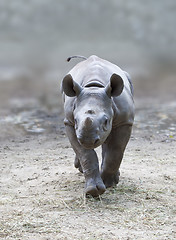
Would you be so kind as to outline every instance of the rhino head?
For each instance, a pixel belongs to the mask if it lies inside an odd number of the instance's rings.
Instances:
[[[73,114],[75,126],[75,130],[78,142],[86,149],[93,149],[101,145],[106,139],[110,133],[112,128],[112,124],[114,112],[112,106],[112,97],[120,95],[123,90],[124,84],[122,79],[118,74],[113,74],[110,78],[109,82],[106,87],[101,86],[97,86],[96,84],[91,85],[91,84],[83,88],[83,87],[73,80],[72,76],[69,74],[64,77],[62,84],[63,91],[67,96],[72,97],[76,97],[75,100]]]

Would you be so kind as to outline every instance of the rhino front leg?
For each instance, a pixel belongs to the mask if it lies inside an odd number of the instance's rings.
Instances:
[[[70,126],[71,125],[66,125],[66,129],[67,135],[74,151],[75,151],[76,155],[76,163],[80,164],[81,165],[77,167],[82,169],[85,179],[85,191],[86,195],[91,195],[94,197],[101,195],[106,189],[106,188],[101,178],[99,170],[99,165],[97,156],[96,152],[92,149],[86,149],[81,146],[77,140],[74,127]]]
[[[115,185],[118,183],[120,174],[119,169],[123,156],[125,149],[130,137],[131,133],[132,126],[128,125],[124,125],[114,129],[113,128],[109,136],[106,141],[102,146],[102,157],[101,176],[104,183],[107,188]]]

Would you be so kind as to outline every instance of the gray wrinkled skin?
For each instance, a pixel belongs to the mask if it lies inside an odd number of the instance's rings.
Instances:
[[[134,119],[134,113],[133,90],[129,75],[114,64],[113,64],[94,55],[76,65],[64,78],[62,82],[62,91],[64,96],[65,124],[68,137],[73,149],[76,153],[75,162],[75,167],[79,169],[85,175],[85,191],[86,195],[91,195],[95,197],[103,193],[107,188],[117,184],[119,180],[119,168],[123,157],[124,151],[129,140]],[[97,155],[94,149],[101,145],[102,147],[102,159],[101,170],[99,170],[99,165]]]

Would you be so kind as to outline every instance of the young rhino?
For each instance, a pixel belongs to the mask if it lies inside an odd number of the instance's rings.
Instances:
[[[124,151],[129,140],[134,119],[133,87],[128,74],[115,65],[94,55],[76,65],[64,78],[62,82],[62,91],[64,95],[64,102],[65,118],[64,122],[66,127],[66,132],[73,149],[76,154],[75,163],[75,167],[79,169],[85,175],[85,191],[86,195],[91,195],[95,197],[105,192],[106,188],[113,186],[119,182],[119,168],[123,157]],[[97,155],[94,149],[101,145],[102,147],[102,158],[101,169],[99,172],[99,165]]]

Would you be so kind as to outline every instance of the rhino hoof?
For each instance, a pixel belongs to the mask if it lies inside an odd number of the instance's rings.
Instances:
[[[86,188],[85,193],[86,193],[86,197],[92,196],[93,197],[97,197],[105,192],[105,188],[103,189],[97,189],[97,188],[93,186],[88,186],[90,187]]]
[[[104,184],[101,184],[97,185],[91,185],[87,186],[87,188],[85,190],[86,197],[92,196],[93,197],[97,197],[105,192],[106,188]]]
[[[107,188],[117,185],[119,181],[120,172],[118,171],[117,173],[112,175],[113,174],[103,174],[103,172],[101,176],[104,183],[106,187]]]

